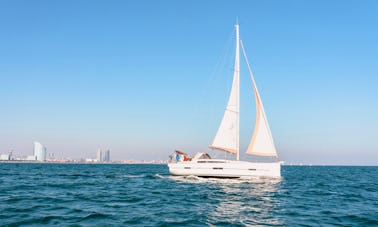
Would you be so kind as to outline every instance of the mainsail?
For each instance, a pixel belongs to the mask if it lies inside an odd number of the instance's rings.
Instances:
[[[240,57],[239,56],[239,29],[238,25],[235,25],[236,33],[236,50],[234,71],[232,87],[231,92],[227,106],[222,120],[216,135],[210,148],[217,149],[233,153],[237,155],[237,161],[239,158],[239,97],[239,89],[240,85],[239,78],[240,73],[239,66]]]

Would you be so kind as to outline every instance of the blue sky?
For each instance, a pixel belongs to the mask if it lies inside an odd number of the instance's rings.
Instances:
[[[41,142],[57,157],[95,157],[96,148],[111,149],[112,159],[165,159],[176,147],[192,153],[205,150],[212,140],[222,116],[231,84],[232,65],[233,25],[238,17],[242,39],[246,48],[266,110],[278,151],[282,160],[290,163],[378,165],[377,129],[378,125],[378,1],[18,1],[11,1],[0,1],[0,154],[12,148],[17,156],[31,154],[34,140]],[[245,148],[253,128],[254,118],[254,103],[248,75],[244,74],[241,87],[242,135],[241,147]],[[247,69],[242,66],[242,74]]]

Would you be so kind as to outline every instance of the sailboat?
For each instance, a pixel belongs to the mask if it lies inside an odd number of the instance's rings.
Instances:
[[[206,153],[197,153],[192,158],[185,152],[178,150],[174,152],[168,165],[169,171],[172,175],[187,176],[191,175],[201,177],[234,178],[269,177],[281,177],[281,166],[268,122],[260,96],[242,42],[239,35],[239,25],[235,24],[236,37],[235,60],[232,87],[228,102],[221,122],[215,137],[209,148],[229,153],[234,155],[235,160],[223,159],[213,159]],[[256,101],[256,113],[255,128],[248,147],[246,151],[247,154],[258,156],[271,157],[269,162],[260,162],[256,161],[252,162],[239,160],[240,147],[239,143],[240,95],[240,49],[242,49],[243,56],[246,61],[254,93]]]

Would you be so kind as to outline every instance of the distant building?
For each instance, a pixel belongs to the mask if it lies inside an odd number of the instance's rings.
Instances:
[[[84,162],[91,163],[97,162],[97,159],[95,159],[87,158],[83,160]]]
[[[34,155],[31,155],[27,156],[26,160],[29,161],[36,161],[37,159],[38,158]]]
[[[97,151],[97,157],[96,155],[97,162],[101,162],[102,160],[102,150],[99,148]]]
[[[8,161],[11,160],[11,155],[9,154],[1,154],[0,156],[0,160],[4,161]]]
[[[8,154],[1,154],[0,156],[0,160],[4,161],[8,161],[12,160],[12,156],[13,150],[10,150]]]
[[[40,143],[38,142],[34,142],[34,152],[35,160],[40,161],[46,161],[46,147],[45,147]]]
[[[105,152],[103,160],[105,162],[110,162],[110,150],[109,149]]]

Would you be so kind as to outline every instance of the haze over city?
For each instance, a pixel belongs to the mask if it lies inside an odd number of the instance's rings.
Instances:
[[[264,104],[280,158],[287,163],[351,165],[378,165],[378,144],[376,139],[378,124],[378,29],[378,1],[372,1],[170,1],[53,1],[0,1],[0,154],[12,149],[18,155],[32,155],[34,141],[39,141],[58,157],[82,158],[89,157],[95,158],[98,148],[111,149],[111,159],[166,160],[175,148],[192,153],[205,150],[213,139],[221,119],[229,93],[233,70],[222,61],[233,57],[227,48],[237,19],[240,25],[240,31]],[[255,108],[245,65],[241,67],[242,83],[241,109],[246,111],[241,115],[241,151],[245,150],[254,127]]]

